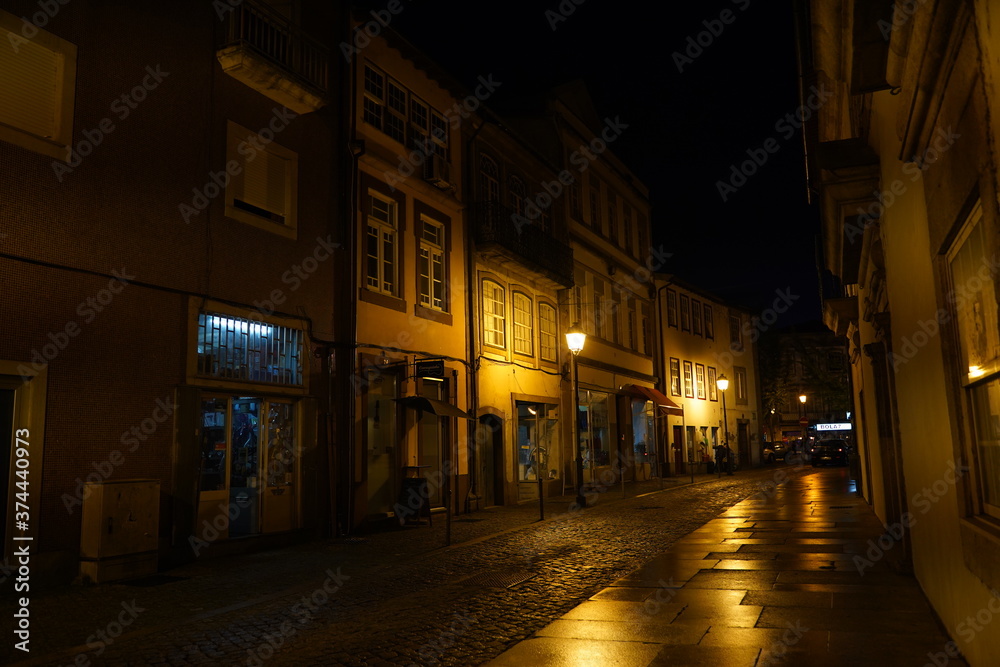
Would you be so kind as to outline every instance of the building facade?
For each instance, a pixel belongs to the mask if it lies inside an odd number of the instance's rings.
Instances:
[[[1000,42],[997,3],[935,1],[881,6],[826,0],[799,3],[804,85],[824,90],[829,99],[806,129],[810,186],[822,212],[823,268],[832,280],[824,301],[826,324],[848,342],[858,440],[863,476],[859,489],[893,536],[877,555],[913,572],[954,641],[947,655],[960,651],[971,665],[993,665],[1000,654],[1000,633],[983,622],[1000,586],[1000,437],[997,425],[1000,412],[1000,327],[998,323],[996,253],[1000,217],[997,155],[1000,130],[997,110]]]
[[[730,306],[715,296],[669,276],[660,275],[657,290],[660,319],[659,324],[662,367],[663,393],[679,407],[664,411],[664,420],[667,433],[663,455],[673,475],[689,473],[688,464],[694,461],[695,471],[705,471],[707,462],[714,458],[714,446],[728,443],[743,467],[760,465],[762,447],[755,330],[751,328],[750,313],[743,309]],[[718,381],[723,378],[730,381],[725,393],[719,388]]]
[[[14,455],[12,432],[31,443],[26,479],[4,467],[4,549],[9,557],[14,532],[24,530],[33,537],[33,573],[67,581],[79,572],[82,539],[103,528],[80,523],[92,483],[152,478],[160,487],[148,514],[153,556],[161,563],[226,552],[235,537],[274,538],[321,533],[331,512],[326,489],[326,440],[316,428],[325,421],[325,373],[315,353],[331,335],[334,307],[329,291],[338,257],[338,203],[329,184],[343,178],[331,156],[338,153],[337,110],[329,104],[338,73],[329,59],[331,44],[312,37],[301,25],[328,24],[327,40],[341,23],[335,10],[309,2],[293,12],[253,1],[218,10],[210,4],[183,1],[153,8],[83,1],[62,6],[39,27],[20,17],[41,16],[35,3],[13,2],[0,15],[0,172],[0,222],[5,248],[0,267],[6,289],[0,310],[4,322],[20,324],[0,336],[0,408],[5,461]],[[31,500],[27,529],[14,509],[15,489]],[[123,26],[97,34],[90,25]],[[111,564],[127,574],[128,563]]]

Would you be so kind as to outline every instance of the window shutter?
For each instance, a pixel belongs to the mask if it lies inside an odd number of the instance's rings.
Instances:
[[[286,196],[288,172],[289,167],[288,160],[266,151],[258,151],[253,160],[247,161],[243,174],[243,195],[241,199],[251,205],[268,211],[283,217],[287,215],[286,206]]]
[[[43,138],[55,139],[60,131],[57,125],[58,88],[61,70],[64,65],[62,55],[32,41],[28,41],[4,29],[0,34],[4,48],[0,48],[0,122]],[[13,43],[17,43],[17,51],[9,47]]]

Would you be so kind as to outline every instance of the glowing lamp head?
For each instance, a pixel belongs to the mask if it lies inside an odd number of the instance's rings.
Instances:
[[[586,341],[587,335],[580,327],[578,323],[574,323],[565,333],[568,349],[575,355],[579,353],[583,348]]]
[[[803,394],[798,397],[800,402],[800,403],[805,404],[807,400],[807,396],[804,394]]]
[[[728,379],[724,374],[719,376],[716,382],[718,390],[725,392],[728,389],[729,383]]]

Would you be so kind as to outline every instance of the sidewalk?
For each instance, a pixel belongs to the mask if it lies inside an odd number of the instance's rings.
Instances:
[[[946,654],[948,640],[914,578],[894,573],[883,558],[859,571],[854,555],[864,554],[884,530],[870,508],[847,489],[850,481],[844,468],[797,476],[766,494],[751,496],[674,544],[666,553],[602,591],[487,664],[492,667],[606,665],[626,666],[697,665],[734,667],[772,665],[807,665],[814,667],[856,665],[921,667],[927,663],[963,667],[967,664]]]

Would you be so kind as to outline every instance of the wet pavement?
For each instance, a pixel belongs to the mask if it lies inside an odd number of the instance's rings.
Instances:
[[[885,558],[869,560],[870,540],[878,540],[884,529],[866,504],[850,492],[846,469],[831,469],[796,477],[787,483],[745,499],[674,544],[666,552],[623,577],[487,664],[491,667],[530,665],[618,665],[622,666],[695,665],[735,667],[771,665],[807,665],[814,667],[857,665],[920,667],[927,664],[967,665],[947,653],[952,647],[914,578],[893,572]]]
[[[538,522],[538,503],[483,510],[454,518],[451,546],[444,547],[444,517],[435,515],[433,524],[244,555],[206,558],[143,581],[51,590],[32,597],[32,654],[15,652],[10,641],[0,648],[0,661],[42,665],[416,665],[540,664],[726,664],[767,665],[768,655],[784,654],[779,664],[807,664],[924,665],[928,650],[942,651],[945,643],[913,579],[896,575],[881,561],[859,576],[851,558],[882,530],[867,506],[847,491],[847,470],[814,470],[782,464],[726,477],[699,475],[693,486],[686,477],[642,482],[592,495],[589,509],[570,512],[570,496],[546,501],[546,521]],[[2,599],[0,613],[13,613],[12,600]]]

